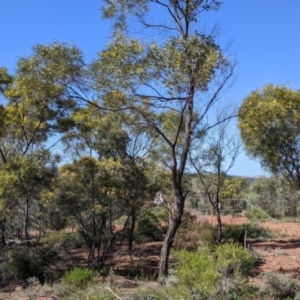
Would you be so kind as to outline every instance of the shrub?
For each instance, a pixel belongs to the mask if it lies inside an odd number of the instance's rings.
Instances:
[[[81,248],[84,244],[84,241],[80,233],[81,232],[75,232],[69,233],[64,230],[62,230],[55,232],[51,232],[45,235],[41,240],[42,243],[47,245],[51,249],[55,244],[60,243],[61,243],[69,249]]]
[[[226,275],[229,274],[234,273],[239,276],[246,277],[254,267],[256,259],[252,252],[248,251],[245,251],[241,245],[234,243],[226,243],[216,247],[215,252],[217,259],[216,263],[217,269]]]
[[[254,224],[231,225],[230,226],[224,224],[223,227],[223,237],[226,241],[230,240],[234,242],[243,244],[246,230],[247,232],[246,238],[258,238],[260,237],[267,238],[271,236],[271,233],[266,229],[258,225]]]
[[[40,279],[41,281],[44,280],[43,276],[43,271],[45,267],[57,261],[58,257],[57,253],[49,250],[48,248],[27,248],[19,247],[21,248],[16,248],[12,250],[8,264],[8,267],[17,279],[26,279],[34,276]]]
[[[191,291],[196,291],[194,290],[202,291],[205,293],[212,291],[217,281],[221,278],[221,274],[217,270],[217,266],[215,262],[215,257],[207,247],[196,252],[190,252],[186,250],[182,250],[178,252],[177,257],[179,262],[179,266],[176,275],[179,280],[179,284],[185,286]]]
[[[35,276],[38,273],[42,271],[42,267],[40,259],[38,259],[37,255],[32,254],[29,249],[23,248],[15,248],[11,253],[10,260],[8,263],[9,268],[17,279],[24,279]]]
[[[138,222],[137,230],[134,233],[134,237],[137,242],[154,241],[159,241],[163,240],[165,234],[167,229],[159,224],[163,221],[160,218],[163,213],[159,213],[161,212],[146,210],[141,216]]]
[[[201,299],[206,296],[214,294],[227,293],[238,294],[239,292],[238,287],[241,282],[245,281],[246,277],[254,266],[256,259],[252,253],[243,249],[243,247],[237,244],[222,244],[217,246],[212,251],[212,247],[203,246],[197,250],[199,251],[192,252],[185,250],[179,250],[176,256],[179,265],[175,273],[175,275],[178,279],[175,286],[179,286],[173,292],[171,288],[169,293],[177,295],[180,289],[181,293],[188,291],[190,296],[197,297]],[[225,285],[224,282],[230,277],[229,283]],[[235,281],[239,282],[235,285],[232,283]],[[180,295],[185,299],[186,296]]]
[[[252,211],[247,212],[245,215],[249,220],[254,221],[264,221],[268,218],[268,214],[265,212],[261,210],[255,209],[256,208],[252,209],[250,210]]]
[[[291,277],[286,275],[277,275],[273,273],[269,273],[265,275],[265,280],[266,284],[265,293],[270,296],[275,298],[276,299],[294,299],[299,291],[300,291],[300,287],[298,282]]]
[[[181,226],[179,228],[174,239],[174,248],[178,250],[184,249],[192,251],[197,249],[200,244],[206,245],[210,245],[214,244],[216,237],[216,228],[212,225],[207,222],[205,223],[201,223],[197,222],[197,218],[189,214],[185,214],[182,220]]]
[[[64,282],[77,288],[81,289],[87,286],[87,285],[96,275],[96,273],[94,271],[87,268],[76,267],[71,271],[69,272],[64,275],[63,280]]]

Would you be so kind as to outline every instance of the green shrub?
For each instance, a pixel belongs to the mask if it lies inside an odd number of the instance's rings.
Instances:
[[[217,281],[221,279],[221,273],[218,272],[215,257],[207,247],[196,252],[190,252],[186,250],[182,250],[178,252],[177,257],[179,262],[179,266],[177,270],[176,275],[179,280],[179,285],[182,285],[186,287],[191,291],[197,290],[206,293],[212,291]]]
[[[45,267],[52,264],[58,260],[58,254],[52,251],[47,248],[30,248],[20,247],[12,250],[8,264],[8,267],[17,279],[26,279],[34,276],[42,280],[41,276]]]
[[[138,222],[137,228],[135,232],[134,233],[134,239],[139,243],[150,241],[162,241],[166,232],[167,228],[166,227],[162,227],[161,224],[162,220],[159,218],[161,217],[159,212],[147,210],[147,211],[143,212]]]
[[[254,209],[252,209],[244,215],[250,220],[253,221],[264,221],[268,218],[268,214],[265,212],[261,210],[253,208]]]
[[[42,271],[42,268],[41,261],[37,256],[32,253],[30,253],[30,249],[24,248],[15,248],[11,253],[10,257],[10,261],[8,262],[8,266],[11,271],[17,279],[26,279],[34,276],[38,273]]]
[[[178,251],[176,255],[178,262],[178,267],[175,273],[177,280],[175,290],[170,289],[171,296],[180,293],[182,298],[187,299],[182,294],[188,292],[190,296],[194,294],[193,299],[197,296],[199,299],[203,299],[209,295],[223,293],[227,293],[238,294],[239,290],[236,288],[239,284],[234,285],[230,283],[225,288],[224,283],[227,278],[231,278],[229,282],[237,281],[239,283],[246,281],[246,277],[254,266],[256,259],[252,253],[243,249],[243,247],[237,244],[227,244],[217,245],[213,251],[213,247],[204,246],[193,252],[185,250]]]
[[[265,280],[266,284],[265,293],[270,296],[275,298],[276,299],[294,299],[300,290],[299,282],[298,282],[290,276],[284,275],[278,275],[273,273],[269,273],[265,275]]]
[[[225,243],[217,246],[215,250],[215,254],[217,258],[216,263],[218,271],[226,275],[233,273],[242,277],[246,277],[255,266],[256,259],[252,252],[244,250],[244,249],[240,244],[232,243]]]
[[[233,225],[229,225],[229,226],[224,224],[223,227],[223,238],[227,241],[231,241],[242,244],[244,241],[245,233],[247,230],[247,234],[246,237],[249,238],[267,238],[271,236],[271,232],[266,229],[256,224],[251,224]]]
[[[94,271],[87,268],[75,267],[73,270],[65,274],[63,278],[63,281],[68,284],[77,288],[81,289],[87,286],[87,285],[96,275],[96,273]]]
[[[45,235],[41,240],[42,243],[45,244],[50,248],[52,248],[55,244],[60,243],[61,243],[69,249],[73,249],[80,248],[84,245],[84,241],[80,233],[81,232],[74,232],[70,233],[65,231],[66,230],[62,230],[55,232],[51,232]]]

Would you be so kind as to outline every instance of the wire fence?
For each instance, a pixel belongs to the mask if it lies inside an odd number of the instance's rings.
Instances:
[[[246,212],[250,212],[253,209],[260,211],[273,221],[277,220],[267,214],[260,208],[249,203],[248,199],[221,199],[220,202],[220,211],[221,215],[232,215],[233,217],[237,217],[244,216]],[[187,207],[197,210],[199,215],[208,215],[212,216],[216,214],[215,211],[208,198],[187,198]]]
[[[246,199],[222,199],[220,202],[220,211],[222,215],[226,215],[239,216],[251,210],[251,206]],[[215,215],[215,212],[213,207],[207,198],[187,198],[188,202],[187,203],[188,207],[198,210],[200,215]]]

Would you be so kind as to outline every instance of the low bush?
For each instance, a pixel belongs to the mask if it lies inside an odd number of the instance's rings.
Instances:
[[[134,233],[134,238],[138,243],[142,243],[152,241],[162,241],[166,232],[167,228],[161,225],[161,222],[165,219],[160,219],[165,217],[166,212],[155,211],[153,211],[148,210],[143,212],[138,222],[137,227],[137,228]]]
[[[252,252],[243,250],[245,249],[242,246],[236,243],[225,243],[217,246],[214,253],[217,258],[216,262],[216,266],[219,272],[223,273],[224,275],[233,274],[233,273],[238,276],[246,277],[255,266],[256,259]]]
[[[65,274],[63,278],[63,281],[68,284],[76,288],[82,289],[82,288],[86,287],[89,282],[92,281],[96,274],[94,271],[87,268],[75,267],[73,270]]]
[[[254,266],[256,260],[253,254],[249,251],[244,250],[243,247],[237,244],[228,244],[230,243],[218,245],[214,248],[206,246],[207,247],[201,246],[198,250],[193,252],[185,250],[178,251],[176,255],[178,262],[178,266],[175,272],[175,275],[177,279],[176,283],[174,292],[170,289],[170,295],[176,295],[180,292],[182,298],[187,299],[193,295],[194,299],[197,294],[198,299],[205,299],[206,296],[214,294],[233,293],[238,294],[238,288],[239,284],[234,285],[230,283],[226,285],[224,283],[229,277],[231,282],[236,281],[240,283],[245,281],[250,271]],[[189,296],[183,295],[183,294],[188,292]]]
[[[26,279],[34,276],[38,278],[42,281],[43,279],[43,271],[45,267],[57,261],[58,257],[57,253],[52,251],[47,248],[35,248],[19,247],[14,249],[13,249],[10,255],[10,259],[8,263],[8,267],[14,275],[16,279]]]
[[[35,258],[30,254],[28,249],[24,248],[16,248],[11,252],[10,261],[8,262],[8,266],[11,271],[17,279],[25,279],[34,276],[36,272],[40,272],[42,268],[41,267]]]
[[[259,225],[250,223],[251,224],[233,225],[223,225],[223,238],[227,241],[232,241],[238,243],[243,244],[245,236],[246,231],[247,232],[246,237],[249,238],[266,238],[271,237],[271,232]]]
[[[299,282],[294,279],[290,276],[284,275],[279,275],[272,273],[267,273],[264,278],[266,283],[266,289],[265,287],[264,293],[269,296],[273,297],[276,299],[293,299],[297,296],[298,297],[297,293],[299,293],[300,289],[300,287]]]
[[[253,221],[266,221],[264,220],[268,219],[268,214],[265,212],[261,210],[257,209],[253,208],[255,209],[252,209],[244,215],[250,220]]]
[[[42,243],[46,245],[50,248],[52,248],[55,244],[60,243],[64,244],[63,245],[69,249],[73,249],[80,248],[85,244],[80,232],[74,232],[70,233],[65,231],[66,230],[59,230],[61,231],[47,233],[41,240],[41,244]]]

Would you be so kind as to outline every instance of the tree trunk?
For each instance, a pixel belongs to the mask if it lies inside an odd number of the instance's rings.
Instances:
[[[217,219],[218,227],[217,242],[220,243],[221,241],[223,236],[222,229],[221,215],[220,214],[219,204],[217,204],[216,209]]]
[[[128,249],[131,253],[132,251],[133,237],[133,233],[135,228],[136,218],[135,211],[132,207],[131,216],[131,224],[129,233],[128,242]]]
[[[26,204],[25,211],[26,209],[25,216],[25,221],[24,228],[25,240],[28,241],[29,239],[28,229],[29,225],[29,200],[30,199],[26,198]]]
[[[177,197],[176,206],[175,212],[166,234],[163,246],[161,250],[160,260],[159,265],[159,274],[158,276],[160,280],[167,276],[168,275],[169,261],[170,252],[176,232],[180,225],[182,216],[184,211],[184,204],[185,196],[182,195]]]
[[[6,217],[5,217],[1,220],[0,221],[1,236],[0,243],[0,249],[4,247],[6,244],[5,234],[6,222]]]

